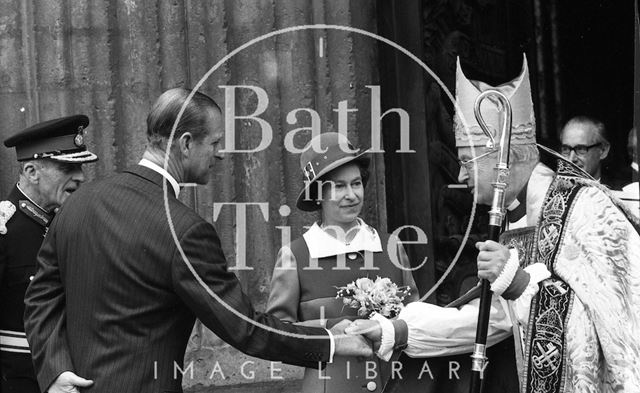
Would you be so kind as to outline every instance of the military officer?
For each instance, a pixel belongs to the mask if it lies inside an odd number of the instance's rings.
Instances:
[[[20,169],[19,179],[6,198],[0,202],[0,351],[1,393],[38,393],[42,391],[38,386],[23,325],[24,301],[25,291],[36,270],[36,256],[55,212],[70,194],[76,190],[85,180],[82,164],[97,161],[97,156],[86,149],[84,142],[85,129],[90,122],[86,115],[76,115],[39,123],[12,136],[4,141],[6,147],[15,147]]]

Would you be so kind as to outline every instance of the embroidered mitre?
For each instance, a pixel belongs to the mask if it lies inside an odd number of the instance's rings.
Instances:
[[[454,120],[454,129],[457,148],[470,146],[479,147],[486,146],[489,140],[480,127],[474,115],[474,104],[478,95],[487,90],[493,89],[501,92],[509,99],[512,109],[512,120],[511,141],[512,145],[536,144],[535,131],[535,118],[531,95],[531,90],[526,56],[523,55],[523,63],[522,70],[519,76],[511,81],[496,87],[491,86],[483,82],[467,79],[462,71],[459,58],[457,59],[456,82],[456,104]],[[499,131],[501,127],[501,116],[498,102],[489,96],[481,103],[481,112],[496,141],[500,138]]]

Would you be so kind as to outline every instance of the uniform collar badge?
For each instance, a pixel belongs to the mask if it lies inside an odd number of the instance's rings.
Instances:
[[[30,201],[25,199],[19,201],[19,209],[30,218],[42,226],[47,227],[53,218],[53,215],[43,210],[38,206],[34,203]]]

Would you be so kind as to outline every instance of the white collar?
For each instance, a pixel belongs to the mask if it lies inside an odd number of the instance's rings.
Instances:
[[[19,191],[32,203],[37,207],[44,212],[51,213],[51,212],[43,208],[38,204],[28,195],[20,188],[19,183],[16,183],[16,186]]]
[[[516,209],[520,204],[520,200],[519,202],[517,198],[516,198],[507,208],[508,211],[512,211]]]
[[[180,191],[179,184],[171,174],[162,167],[158,165],[147,159],[143,158],[138,164],[142,166],[146,167],[160,174],[169,182],[173,189],[175,194],[176,198],[178,197]]]
[[[509,221],[505,216],[506,224],[506,229],[509,230],[515,229],[527,226],[527,216],[525,212],[525,215],[521,217],[518,221],[513,222],[509,222]],[[514,199],[514,200],[507,208],[508,211],[512,211],[519,207],[521,203],[518,199]]]
[[[543,164],[539,162],[533,170],[530,176],[527,188],[526,205],[526,210],[527,226],[533,226],[537,225],[537,221],[541,212],[545,196],[555,176],[555,172]]]
[[[362,219],[358,218],[359,224],[358,231],[351,242],[347,244],[337,239],[325,231],[315,222],[303,236],[309,250],[309,254],[311,258],[320,258],[362,251],[381,252],[382,248],[381,241],[376,230],[365,223]]]

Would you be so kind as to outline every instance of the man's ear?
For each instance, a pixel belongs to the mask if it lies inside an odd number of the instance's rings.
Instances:
[[[176,142],[176,144],[180,151],[183,156],[189,156],[190,149],[192,148],[194,141],[193,135],[189,132],[185,132],[180,136]]]
[[[610,144],[606,143],[603,143],[601,149],[600,160],[604,160],[608,155],[610,148]]]
[[[40,167],[38,164],[33,161],[29,161],[23,165],[23,169],[22,172],[24,176],[29,182],[34,184],[38,184],[40,175],[39,171]]]

